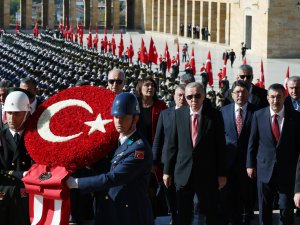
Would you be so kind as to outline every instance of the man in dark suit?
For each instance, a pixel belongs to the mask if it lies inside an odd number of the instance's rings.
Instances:
[[[300,77],[298,76],[293,76],[289,78],[287,82],[287,85],[289,96],[286,97],[285,103],[285,107],[289,108],[290,109],[294,109],[298,111],[300,111]]]
[[[252,117],[256,107],[252,104],[248,102],[249,94],[249,86],[244,80],[238,80],[233,83],[232,88],[232,97],[235,102],[221,108],[221,112],[223,117],[225,130],[227,159],[228,173],[228,178],[226,186],[220,191],[221,215],[221,222],[218,224],[228,224],[229,220],[234,225],[250,225],[250,216],[252,212],[254,189],[255,191],[255,182],[249,178],[245,169],[246,165],[246,161],[247,149],[250,132]]]
[[[30,106],[29,99],[25,93],[18,91],[14,91],[8,95],[5,101],[4,108],[7,120],[7,125],[2,130],[0,135],[1,139],[0,160],[0,168],[1,172],[0,177],[0,191],[2,196],[0,210],[1,224],[20,225],[26,225],[30,224],[29,220],[28,201],[28,197],[21,179],[25,170],[26,172],[31,166],[32,161],[26,150],[24,142],[24,131],[26,122],[30,114]]]
[[[225,159],[226,155],[224,149],[225,145],[224,126],[221,115],[219,111],[210,107],[203,103],[205,96],[205,92],[203,87],[200,83],[194,82],[186,85],[185,96],[189,106],[183,107],[175,111],[175,115],[167,146],[167,154],[168,158],[165,160],[163,180],[166,187],[170,187],[173,176],[177,193],[176,197],[178,217],[177,222],[178,225],[188,225],[192,223],[193,202],[194,194],[197,194],[199,201],[199,212],[206,215],[206,225],[217,225],[216,211],[218,187],[220,189],[224,187],[226,183]]]
[[[237,80],[243,80],[247,82],[250,86],[250,90],[249,91],[250,95],[248,101],[253,104],[257,106],[258,108],[262,108],[268,106],[267,95],[267,91],[252,84],[253,78],[253,70],[251,66],[246,64],[244,64],[239,67],[239,73],[237,77]],[[229,104],[233,102],[232,96],[231,95],[232,89],[229,89],[225,94],[225,105]]]
[[[274,197],[277,193],[279,198],[280,220],[280,224],[293,224],[293,213],[294,204],[293,200],[295,181],[296,166],[299,155],[300,143],[300,135],[299,131],[300,123],[300,116],[299,112],[284,107],[285,93],[285,88],[280,84],[272,84],[268,90],[268,101],[271,107],[266,107],[255,112],[253,116],[247,154],[247,162],[246,164],[248,176],[252,178],[257,175],[257,180],[259,207],[260,215],[259,213],[260,224],[272,225],[272,213]]]
[[[167,144],[169,139],[170,129],[171,129],[175,114],[175,110],[180,108],[183,106],[187,105],[185,97],[185,84],[181,84],[176,87],[175,92],[174,98],[175,102],[175,106],[164,110],[161,112],[158,121],[155,136],[152,149],[153,155],[153,164],[154,164],[153,168],[156,173],[156,176],[163,175],[160,173],[163,169],[165,160],[168,157],[166,152]],[[176,195],[174,183],[168,188],[164,188],[165,190],[166,200],[169,212],[172,216],[170,224],[176,224]],[[158,180],[162,180],[162,177],[159,177]]]

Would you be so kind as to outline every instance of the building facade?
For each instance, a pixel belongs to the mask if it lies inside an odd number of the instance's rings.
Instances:
[[[224,48],[238,50],[242,48],[242,43],[254,53],[254,54],[269,58],[300,58],[300,44],[297,43],[300,38],[300,0],[208,0],[204,1],[200,0],[127,0],[126,25],[126,29],[133,29],[142,30],[148,32],[156,32],[178,38],[192,38],[196,42],[224,46]],[[106,0],[105,21],[105,27],[118,29],[120,24],[119,0]],[[97,4],[99,0],[84,0],[84,22],[86,29],[91,24],[97,24],[98,16]],[[32,0],[20,0],[21,12],[21,28],[32,29]],[[54,7],[54,0],[41,0],[42,4],[42,25],[54,28],[54,23],[53,13]],[[75,1],[71,0],[63,0],[63,18],[76,24],[76,14]],[[9,24],[9,0],[2,0],[0,3],[0,27],[8,28]],[[202,40],[203,31],[207,33],[207,40]],[[200,33],[200,35],[195,32],[197,29]],[[192,29],[189,33],[189,27]]]

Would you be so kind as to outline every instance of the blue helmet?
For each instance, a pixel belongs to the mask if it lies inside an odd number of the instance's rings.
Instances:
[[[119,116],[134,115],[138,115],[140,112],[139,104],[137,99],[135,95],[127,92],[123,92],[125,93],[121,93],[115,97],[112,107],[111,114],[113,116]]]

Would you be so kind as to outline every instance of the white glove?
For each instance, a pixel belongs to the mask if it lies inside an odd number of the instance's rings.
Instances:
[[[67,181],[66,179],[66,184],[69,189],[73,189],[78,188],[78,179],[73,178],[75,177],[69,176],[71,177],[68,177]]]

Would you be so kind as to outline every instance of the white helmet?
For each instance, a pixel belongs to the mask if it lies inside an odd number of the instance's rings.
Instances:
[[[23,92],[19,91],[14,91],[7,95],[4,105],[4,111],[9,112],[30,111],[30,104],[28,96]]]

